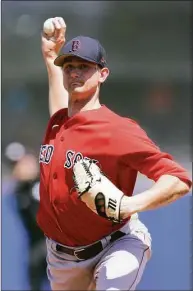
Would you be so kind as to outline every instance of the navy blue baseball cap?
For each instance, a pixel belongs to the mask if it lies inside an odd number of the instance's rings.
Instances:
[[[78,57],[82,59],[90,62],[95,63],[102,67],[106,67],[107,66],[106,59],[106,53],[104,49],[98,40],[85,36],[77,36],[68,42],[62,49],[59,56],[55,59],[54,63],[57,67],[58,66],[62,67],[67,59],[68,58],[74,56]]]

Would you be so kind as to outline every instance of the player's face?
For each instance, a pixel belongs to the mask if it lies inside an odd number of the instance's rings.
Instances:
[[[66,61],[63,67],[64,85],[64,86],[68,91],[69,92],[71,97],[75,97],[77,99],[85,99],[93,95],[97,90],[98,87],[99,89],[100,83],[104,82],[108,76],[109,72],[110,71],[106,68],[101,69],[98,65],[90,62],[85,61],[75,57],[72,57]]]

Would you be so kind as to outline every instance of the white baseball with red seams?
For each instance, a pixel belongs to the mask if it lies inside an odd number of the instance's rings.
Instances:
[[[45,34],[49,36],[53,36],[54,34],[55,28],[53,22],[53,18],[50,18],[46,20],[43,25],[43,30]]]

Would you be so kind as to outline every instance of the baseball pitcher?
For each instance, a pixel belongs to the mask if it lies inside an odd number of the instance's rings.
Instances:
[[[151,238],[147,228],[138,218],[138,213],[163,206],[174,201],[189,192],[192,183],[186,170],[175,161],[172,156],[161,151],[138,124],[130,118],[122,117],[101,104],[100,95],[100,89],[110,74],[105,51],[99,41],[87,36],[78,36],[66,42],[65,37],[66,25],[62,17],[56,17],[46,21],[42,35],[42,52],[48,75],[49,87],[49,102],[50,118],[41,147],[39,157],[41,177],[40,182],[40,206],[37,219],[39,225],[46,237],[47,245],[47,272],[51,285],[52,290],[135,290],[141,278],[148,261],[151,256]],[[152,188],[133,196],[133,192],[138,172],[142,173],[155,182]]]

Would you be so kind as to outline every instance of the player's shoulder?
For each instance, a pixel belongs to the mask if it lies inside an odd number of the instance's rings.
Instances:
[[[54,118],[59,115],[67,115],[68,111],[68,108],[62,108],[58,110],[51,116],[50,115],[50,119]]]
[[[112,110],[106,107],[106,112],[111,123],[115,125],[116,127],[120,128],[120,126],[122,127],[129,128],[127,129],[134,127],[139,127],[140,129],[140,125],[138,121],[133,118],[119,114]]]
[[[148,134],[146,130],[141,126],[140,122],[133,118],[126,116],[122,115],[111,110],[107,113],[110,124],[110,129],[112,136],[111,136],[114,141],[114,139],[118,139],[122,141],[123,143],[127,141],[128,137],[130,139],[132,138],[133,140],[140,139],[146,139],[148,138]],[[116,133],[116,134],[113,133],[117,132]]]
[[[62,118],[63,120],[63,118],[67,118],[68,114],[68,110],[67,108],[63,108],[61,109],[60,109],[53,114],[50,118],[49,121],[49,123],[52,123],[58,121]]]

